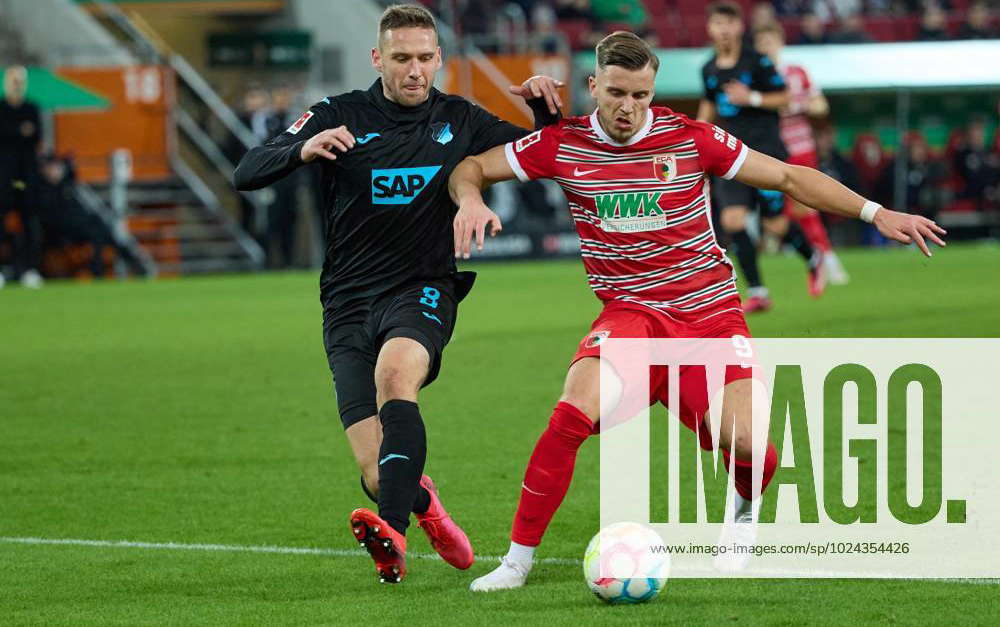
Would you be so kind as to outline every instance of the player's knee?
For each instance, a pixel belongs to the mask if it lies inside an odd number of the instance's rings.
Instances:
[[[788,220],[783,216],[774,216],[763,221],[763,225],[766,231],[777,237],[784,237],[788,230],[789,226]]]
[[[741,207],[728,208],[721,213],[720,218],[720,223],[724,230],[731,233],[740,231],[745,229],[746,225],[746,210]]]
[[[600,419],[600,399],[594,395],[582,394],[575,391],[565,390],[559,399],[559,402],[569,404],[573,406],[595,423]]]
[[[390,400],[396,399],[416,402],[419,389],[422,381],[422,377],[417,377],[415,372],[403,366],[387,365],[376,369],[375,377],[377,400],[379,406]]]

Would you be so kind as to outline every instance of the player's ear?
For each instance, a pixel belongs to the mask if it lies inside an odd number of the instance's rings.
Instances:
[[[596,78],[592,75],[588,77],[588,86],[591,96],[596,99],[596,93],[597,87]]]
[[[382,60],[380,52],[377,47],[371,49],[372,64],[375,69],[381,73],[383,69]]]
[[[440,70],[443,65],[443,54],[439,45],[436,50],[436,70]]]

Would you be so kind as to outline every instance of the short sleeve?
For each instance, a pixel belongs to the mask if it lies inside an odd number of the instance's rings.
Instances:
[[[758,91],[765,92],[779,91],[785,89],[786,85],[783,78],[775,66],[767,56],[757,54],[757,66],[754,72],[752,88]]]
[[[343,123],[338,120],[335,107],[328,98],[313,105],[285,130],[266,143],[284,145],[306,140],[324,130],[336,127]]]
[[[560,128],[556,126],[549,126],[505,145],[505,155],[510,166],[520,181],[525,182],[540,178],[549,178],[553,175],[556,154],[559,146]]]
[[[704,171],[711,174],[727,179],[732,179],[738,172],[748,154],[749,150],[741,140],[715,125],[694,120],[689,121],[690,129]]]
[[[475,104],[469,103],[471,111],[470,123],[472,135],[472,141],[470,147],[470,154],[480,154],[496,146],[519,139],[527,135],[529,131],[501,119]]]

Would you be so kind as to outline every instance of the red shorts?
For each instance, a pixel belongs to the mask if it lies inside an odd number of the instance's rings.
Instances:
[[[602,344],[606,338],[751,338],[738,298],[732,298],[714,308],[715,313],[700,314],[697,322],[683,322],[648,307],[619,301],[607,302],[598,318],[593,322],[590,333],[580,342],[572,363],[586,357],[600,357]],[[679,371],[680,393],[680,419],[692,431],[708,410],[710,395],[704,366],[682,366]],[[629,365],[612,364],[624,381],[623,402],[616,411],[616,415],[628,417],[647,407],[659,402],[666,406],[668,401],[668,375],[666,366],[650,366],[649,371],[649,393],[647,398],[639,398],[639,392],[630,388],[629,382],[637,378],[628,375]],[[724,383],[751,377],[752,371],[750,367],[727,366]],[[745,357],[731,363],[746,362]],[[639,358],[639,364],[648,363]]]

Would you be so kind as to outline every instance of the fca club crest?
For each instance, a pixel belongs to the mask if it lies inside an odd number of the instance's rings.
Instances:
[[[671,182],[677,176],[677,160],[675,154],[665,154],[663,155],[657,155],[653,157],[653,162],[654,176],[659,180],[665,183]]]
[[[600,345],[606,339],[611,335],[611,330],[606,330],[604,331],[600,331],[593,334],[588,337],[584,347],[588,348],[592,348]]]

